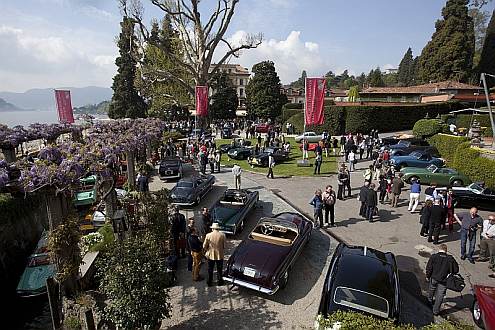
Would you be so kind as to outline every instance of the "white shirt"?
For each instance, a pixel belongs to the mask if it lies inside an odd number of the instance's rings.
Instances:
[[[242,171],[242,170],[239,165],[234,165],[232,169],[232,172],[235,177],[236,175],[236,177],[241,175]]]
[[[271,155],[269,155],[269,164],[268,164],[270,168],[273,168],[275,164],[275,161],[273,156]]]
[[[355,156],[354,152],[350,152],[348,156],[349,161],[353,161],[355,160]]]
[[[495,225],[492,225],[489,220],[484,220],[483,223],[483,230],[481,236],[486,239],[495,239]],[[490,237],[486,236],[489,235],[490,235]]]

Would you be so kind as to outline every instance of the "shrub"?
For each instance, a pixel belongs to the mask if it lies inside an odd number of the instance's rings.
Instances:
[[[487,186],[493,188],[495,187],[495,176],[492,174],[495,173],[495,160],[481,157],[479,149],[471,148],[469,141],[466,137],[460,137],[442,134],[438,134],[428,139],[429,143],[437,148],[442,156],[447,160],[448,165],[466,175],[473,181],[484,181]]]
[[[493,134],[491,127],[491,123],[490,120],[489,115],[476,115],[464,114],[462,115],[456,115],[455,118],[455,125],[459,128],[464,128],[469,129],[471,126],[473,120],[475,119],[479,122],[481,127],[486,127],[486,128],[483,133],[484,136],[492,136]]]
[[[300,110],[304,108],[304,104],[302,103],[288,103],[283,106],[284,109],[296,109]]]
[[[288,119],[297,114],[303,114],[303,110],[297,109],[283,109],[282,112],[282,114],[280,118],[282,123],[286,123]],[[284,130],[285,128],[285,124],[283,128]]]
[[[64,328],[68,329],[69,330],[74,330],[81,329],[82,326],[80,320],[75,316],[68,316],[64,321]]]
[[[38,209],[40,203],[40,199],[36,196],[30,194],[25,197],[15,197],[8,193],[0,193],[0,214],[2,215],[0,218],[0,223],[12,222],[25,217],[34,212]]]
[[[419,119],[415,124],[413,128],[413,134],[418,137],[424,138],[432,136],[439,133],[443,132],[448,129],[445,123],[443,123],[439,120],[435,119]]]

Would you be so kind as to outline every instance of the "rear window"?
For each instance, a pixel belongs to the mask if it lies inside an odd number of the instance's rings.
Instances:
[[[359,310],[368,313],[384,318],[388,318],[389,312],[389,305],[387,300],[383,298],[373,294],[363,291],[349,288],[345,287],[337,287],[333,299],[336,304]]]

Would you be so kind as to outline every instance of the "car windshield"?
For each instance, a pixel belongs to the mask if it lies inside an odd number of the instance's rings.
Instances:
[[[186,189],[186,188],[188,189],[193,187],[193,183],[189,181],[179,181],[177,184],[177,188]]]
[[[482,193],[484,189],[477,183],[473,183],[468,187],[472,190],[477,193]]]
[[[172,166],[179,165],[177,160],[163,160],[161,164],[164,165],[168,166]]]
[[[263,221],[257,225],[250,235],[250,238],[254,240],[261,241],[276,245],[284,246],[288,246],[292,245],[298,235],[297,228],[294,228],[286,226],[282,222],[270,220]]]
[[[337,287],[333,299],[334,303],[355,309],[385,318],[387,318],[389,314],[389,305],[387,300],[383,298],[373,294],[363,291],[345,287]]]
[[[407,147],[408,147],[412,144],[409,142],[404,140],[400,140],[398,143],[398,145],[404,146]]]
[[[432,164],[428,166],[427,169],[429,171],[432,173],[435,173],[437,170],[438,169],[437,166],[436,166]]]
[[[423,155],[419,152],[413,152],[409,154],[411,157],[419,158]]]

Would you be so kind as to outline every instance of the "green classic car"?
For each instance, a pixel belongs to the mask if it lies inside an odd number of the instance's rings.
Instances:
[[[428,184],[435,183],[440,186],[462,186],[467,185],[471,183],[471,181],[468,177],[454,169],[448,168],[439,168],[435,165],[431,165],[426,168],[406,167],[399,172],[403,173],[403,181],[410,183],[413,178],[419,179],[422,184]]]
[[[258,191],[227,189],[220,199],[211,209],[213,221],[214,222],[219,224],[223,233],[234,235],[241,232],[244,226],[244,222],[249,212],[256,207],[256,205],[259,199],[259,195]]]
[[[97,198],[97,187],[96,183],[97,179],[96,175],[92,175],[79,180],[81,185],[75,194],[74,199],[74,206],[80,206],[91,205],[95,203]]]

